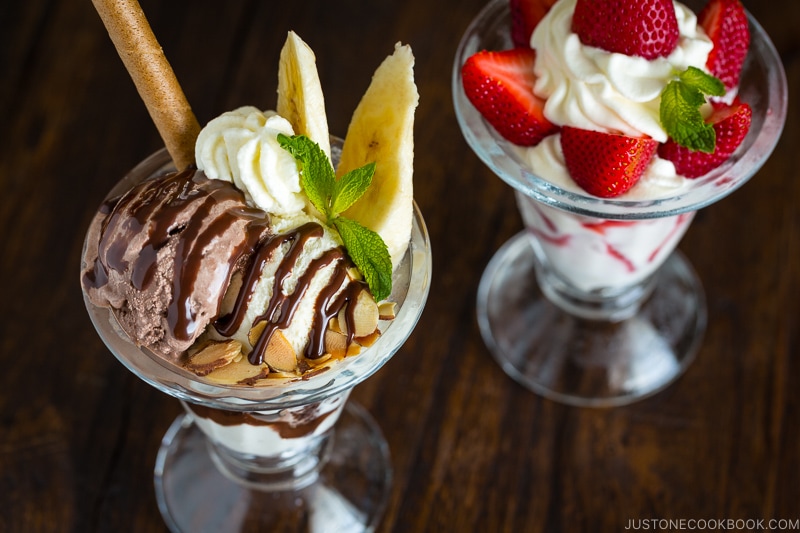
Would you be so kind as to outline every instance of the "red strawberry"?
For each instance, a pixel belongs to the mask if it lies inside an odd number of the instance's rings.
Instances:
[[[557,0],[509,0],[512,26],[511,27],[511,34],[514,45],[518,47],[529,48],[531,35],[534,29],[556,1]]]
[[[750,37],[748,20],[745,10],[739,0],[710,0],[698,15],[698,21],[713,42],[714,47],[708,57],[707,64],[709,71],[717,77],[730,89],[738,85],[740,72],[749,47]]]
[[[649,60],[668,55],[676,48],[679,36],[678,24],[672,0],[578,0],[574,12],[572,24],[572,31],[577,34],[583,44],[601,48],[607,51],[643,57]]]
[[[533,71],[536,54],[533,49],[518,48],[504,51],[481,51],[468,58],[462,68],[462,79],[465,92],[468,98],[489,123],[506,139],[518,145],[531,146],[539,143],[542,138],[555,132],[559,129],[545,118],[543,112],[544,100],[533,94],[533,86],[536,79]]]
[[[688,178],[695,178],[703,175],[717,167],[729,158],[747,135],[751,124],[752,112],[749,105],[737,100],[732,105],[722,104],[714,104],[714,112],[706,119],[706,123],[713,124],[716,136],[715,149],[713,153],[694,151],[680,145],[671,139],[659,147],[658,153],[661,158],[672,161],[678,173]]]
[[[573,180],[588,193],[599,197],[610,198],[624,193],[639,180],[655,153],[659,143],[651,138],[637,138],[616,134],[593,131],[565,126],[561,130],[561,144],[566,166]]]

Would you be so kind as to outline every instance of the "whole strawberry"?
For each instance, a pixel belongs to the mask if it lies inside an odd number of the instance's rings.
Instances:
[[[658,155],[662,158],[672,161],[678,174],[691,178],[702,176],[720,165],[730,157],[745,138],[751,125],[752,113],[750,106],[737,100],[732,105],[720,104],[714,104],[714,110],[705,122],[713,126],[716,138],[713,152],[694,151],[679,144],[672,139],[658,147]]]
[[[740,74],[748,49],[750,40],[749,26],[746,13],[743,6],[739,0],[711,0],[701,11],[698,16],[698,21],[715,45],[709,55],[706,65],[710,72],[720,79],[728,90],[738,86]]]
[[[574,181],[587,192],[595,196],[610,198],[621,195],[638,182],[656,152],[658,142],[650,138],[637,138],[564,126],[561,130],[561,145],[567,170]]]
[[[509,4],[511,16],[511,32],[512,40],[515,46],[525,48],[530,47],[530,41],[531,35],[541,19],[544,17],[556,0],[509,0]]]
[[[466,96],[487,121],[505,138],[516,145],[529,146],[538,144],[542,138],[559,130],[543,114],[544,101],[533,93],[533,87],[536,79],[533,72],[536,54],[534,50],[529,48],[517,48],[503,51],[481,51],[468,58],[462,68],[462,81]]]
[[[672,0],[577,0],[572,22],[572,31],[577,34],[583,44],[600,48],[610,52],[620,53],[631,56],[640,56],[649,60],[670,55],[677,45],[679,30],[674,7]]]

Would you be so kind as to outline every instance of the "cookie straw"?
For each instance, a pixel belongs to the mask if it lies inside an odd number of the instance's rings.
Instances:
[[[137,0],[92,0],[120,56],[151,116],[177,169],[183,169],[194,162],[194,146],[200,128],[196,118]]]

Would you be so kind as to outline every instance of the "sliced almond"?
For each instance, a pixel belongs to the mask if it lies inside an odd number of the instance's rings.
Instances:
[[[380,331],[376,330],[369,335],[364,336],[355,338],[355,341],[360,345],[364,347],[369,347],[373,345],[377,339],[381,336]]]
[[[272,335],[264,353],[264,360],[274,371],[293,372],[297,369],[297,357],[293,348],[281,330],[275,330]],[[248,339],[251,345],[255,346],[263,333],[267,325],[267,321],[262,321],[252,327],[248,334]]]
[[[255,346],[255,345],[266,327],[267,323],[266,321],[261,321],[252,327],[248,333],[248,339],[251,346]]]
[[[379,317],[379,309],[374,299],[370,293],[366,291],[361,291],[355,301],[348,305],[355,305],[352,312],[353,322],[353,333],[355,337],[362,337],[373,333],[377,328]]]
[[[264,365],[253,365],[244,357],[239,360],[223,367],[216,369],[205,377],[210,380],[223,385],[252,384],[253,380],[264,378],[269,374],[269,369]]]
[[[297,367],[297,357],[293,348],[281,330],[276,330],[272,335],[264,353],[264,361],[274,370],[285,372],[293,372]]]
[[[352,305],[352,320],[353,336],[360,337],[368,335],[374,332],[377,328],[379,317],[378,307],[374,299],[370,293],[366,291],[361,291],[355,301],[352,301],[339,312],[337,317],[339,328],[342,332],[348,332],[351,326],[348,315],[351,313],[350,309]]]
[[[325,346],[326,352],[337,358],[341,358],[346,355],[347,347],[347,336],[342,333],[327,330],[325,334]]]
[[[209,341],[204,344],[195,352],[191,355],[185,366],[189,370],[200,376],[205,376],[215,370],[229,365],[242,355],[242,346],[240,342],[235,340],[222,341],[224,342]]]
[[[329,353],[324,353],[321,357],[314,359],[307,358],[306,360],[310,368],[317,367],[323,364],[332,359],[333,355]]]
[[[393,320],[396,316],[396,302],[390,301],[384,301],[378,304],[379,314],[379,318],[382,320]]]
[[[344,333],[344,331],[341,324],[339,323],[338,315],[336,316],[331,318],[328,324],[328,329],[331,331],[338,333]]]
[[[270,379],[280,379],[295,378],[298,376],[294,373],[290,372],[281,372],[275,371],[277,372],[270,372],[269,376],[267,377]]]
[[[352,356],[357,355],[361,352],[361,345],[357,343],[353,342],[355,343],[352,343],[348,346],[346,356],[348,357]]]
[[[347,269],[347,273],[350,279],[355,280],[362,280],[363,276],[360,270],[354,266]]]

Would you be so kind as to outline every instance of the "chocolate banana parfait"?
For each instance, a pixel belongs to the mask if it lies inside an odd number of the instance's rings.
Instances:
[[[181,521],[193,508],[181,484],[198,466],[180,459],[193,430],[209,440],[211,462],[239,487],[257,486],[262,491],[303,488],[317,479],[329,433],[342,414],[351,388],[376,371],[400,348],[421,315],[430,282],[430,250],[423,220],[413,201],[413,116],[418,101],[410,47],[398,45],[379,67],[354,113],[344,141],[329,136],[313,52],[291,31],[281,52],[276,111],[262,111],[249,105],[219,115],[198,132],[193,163],[178,171],[165,150],[148,158],[121,181],[100,207],[87,232],[80,278],[88,311],[101,337],[121,362],[148,383],[181,400],[187,413],[166,435],[157,470],[157,491],[163,514],[175,531],[187,529]],[[165,481],[160,479],[169,465],[187,469]],[[217,491],[222,480],[215,480],[206,490]]]

